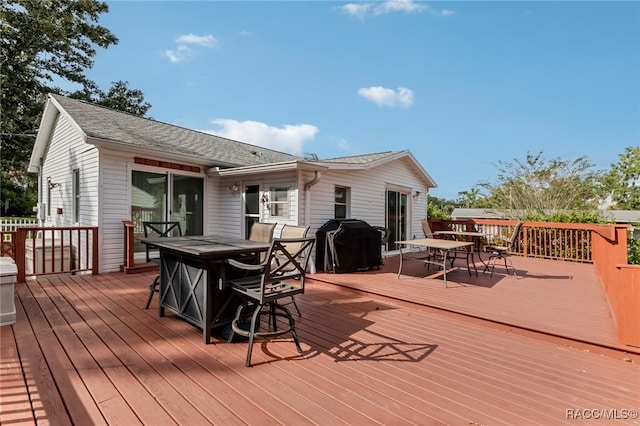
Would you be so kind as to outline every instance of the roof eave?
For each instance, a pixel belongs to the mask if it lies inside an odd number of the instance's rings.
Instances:
[[[31,155],[27,170],[30,173],[39,173],[41,161],[46,151],[47,145],[51,136],[56,120],[60,113],[61,109],[59,105],[49,96],[42,116]]]
[[[221,169],[213,167],[207,170],[207,174],[210,176],[234,176],[260,174],[274,172],[297,170],[318,171],[326,171],[329,167],[302,160],[292,160],[294,161],[247,166],[236,167],[225,169]]]
[[[427,184],[427,188],[436,188],[437,185],[433,179],[416,159],[411,152],[407,150],[403,150],[377,160],[366,163],[343,163],[325,162],[319,161],[318,163],[322,164],[333,170],[365,170],[374,168],[392,161],[398,160],[407,157],[416,172],[421,175]]]
[[[237,164],[226,163],[222,162],[202,161],[204,160],[202,156],[174,153],[146,148],[137,147],[127,143],[111,140],[101,138],[89,137],[86,142],[104,150],[113,150],[115,151],[121,148],[132,154],[148,158],[151,154],[155,157],[164,158],[168,160],[187,162],[195,164],[199,164],[203,166],[203,168],[216,166],[226,168],[236,167]]]

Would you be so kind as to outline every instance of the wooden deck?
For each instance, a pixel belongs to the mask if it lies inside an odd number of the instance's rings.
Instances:
[[[300,356],[289,338],[254,346],[253,367],[245,368],[246,344],[216,340],[204,346],[201,331],[174,316],[158,317],[157,309],[143,310],[151,274],[122,274],[55,276],[16,286],[17,324],[1,327],[0,424],[38,424],[187,425],[204,424],[297,425],[306,424],[461,425],[640,424],[634,415],[640,404],[640,359],[634,354],[613,351],[602,353],[539,337],[537,333],[521,334],[508,327],[428,307],[438,298],[445,307],[465,303],[476,317],[493,316],[504,319],[529,318],[529,329],[548,321],[550,293],[543,297],[546,291],[560,292],[565,308],[587,317],[587,310],[600,305],[599,294],[591,305],[576,306],[590,297],[573,294],[558,285],[569,274],[577,282],[590,275],[581,268],[555,271],[545,262],[517,263],[515,267],[527,277],[517,281],[521,298],[530,302],[512,306],[517,289],[509,289],[507,277],[471,279],[462,270],[450,274],[451,286],[445,290],[441,280],[404,276],[398,281],[393,271],[393,259],[387,259],[385,269],[359,274],[317,274],[304,295],[296,299],[303,313],[297,324],[304,351]],[[616,421],[575,421],[576,416],[616,417]],[[607,329],[589,315],[586,326]],[[327,284],[320,279],[346,280],[339,285]],[[582,327],[563,325],[561,334]],[[413,275],[424,272],[417,267]],[[365,293],[374,290],[382,295]]]
[[[457,260],[447,274],[448,286],[444,286],[442,276],[433,265],[428,270],[422,262],[405,261],[402,273],[398,280],[398,255],[386,258],[382,269],[367,272],[344,274],[313,274],[314,279],[356,290],[452,312],[564,338],[574,341],[639,352],[640,348],[622,347],[617,344],[615,321],[600,280],[593,265],[518,257],[511,257],[518,277],[505,273],[504,265],[497,264],[493,277],[488,273],[483,273],[483,265],[477,261],[478,275],[473,270],[470,277],[463,260]]]

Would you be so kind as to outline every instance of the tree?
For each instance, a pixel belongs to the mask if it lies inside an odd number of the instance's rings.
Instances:
[[[428,195],[427,202],[427,217],[436,218],[449,219],[453,210],[457,206],[455,202],[441,198]]]
[[[461,207],[468,208],[477,208],[481,194],[480,188],[474,187],[467,191],[462,191],[458,193],[459,197],[457,202]]]
[[[96,88],[87,89],[73,93],[70,97],[84,100],[115,109],[127,112],[135,115],[144,116],[152,105],[144,101],[144,95],[141,90],[128,88],[128,81],[120,81],[112,82],[112,85],[108,92],[106,93]]]
[[[1,209],[4,214],[29,215],[34,205],[35,196],[16,197],[23,192],[33,192],[35,188],[34,177],[25,172],[35,139],[45,96],[48,92],[67,94],[54,83],[61,80],[81,85],[83,94],[101,93],[95,84],[85,76],[84,72],[92,67],[97,47],[106,48],[118,42],[117,38],[106,28],[97,24],[99,16],[109,11],[107,4],[97,0],[3,0],[0,4],[0,144],[1,149],[0,170],[2,177],[0,191]],[[126,83],[117,82],[104,97],[111,105],[133,113],[146,112],[150,106],[144,102],[141,92],[128,89]]]
[[[99,15],[109,10],[105,3],[92,0],[77,1],[71,0],[4,0],[0,5],[2,35],[0,39],[0,85],[2,89],[0,100],[2,111],[0,130],[2,134],[2,169],[20,169],[28,159],[34,138],[24,136],[36,133],[44,95],[48,92],[60,92],[52,83],[56,77],[85,86],[93,85],[82,73],[93,65],[92,59],[96,52],[94,45],[106,47],[117,42],[117,38],[105,28],[91,23],[97,21]]]
[[[602,176],[600,181],[605,197],[610,198],[612,204],[612,208],[623,210],[640,210],[640,147],[627,147],[624,153],[619,155],[619,159],[618,163],[612,164],[610,170]]]
[[[556,159],[550,160],[543,159],[542,152],[534,155],[528,152],[525,161],[516,159],[510,162],[498,162],[498,180],[495,184],[484,182],[479,185],[488,191],[488,195],[482,204],[488,205],[493,208],[506,210],[520,216],[548,215],[557,212],[578,211],[593,211],[597,209],[598,199],[598,191],[597,182],[600,175],[592,170],[593,166],[584,156],[572,161]]]

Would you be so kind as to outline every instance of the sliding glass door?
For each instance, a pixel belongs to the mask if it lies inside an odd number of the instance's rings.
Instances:
[[[408,213],[408,193],[390,190],[386,190],[386,219],[385,217],[386,226],[390,233],[390,236],[386,247],[384,248],[388,251],[397,249],[395,242],[405,240],[407,239]]]
[[[171,220],[180,222],[183,235],[203,235],[203,204],[204,182],[202,178],[169,173],[165,174],[133,170],[131,178],[131,218],[136,236],[143,236],[143,228],[142,223],[146,221],[166,221]],[[144,252],[144,246],[136,240],[135,252]]]

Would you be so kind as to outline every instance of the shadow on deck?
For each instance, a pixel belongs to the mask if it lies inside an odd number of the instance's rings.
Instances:
[[[428,268],[421,262],[405,261],[402,273],[398,278],[399,259],[397,255],[384,258],[384,264],[380,269],[346,274],[318,273],[311,276],[314,281],[337,285],[351,290],[392,299],[397,303],[407,302],[427,308],[432,308],[507,326],[582,343],[631,352],[640,353],[640,348],[618,345],[615,319],[594,265],[518,257],[511,257],[518,276],[507,275],[503,265],[498,264],[493,277],[483,271],[484,266],[477,261],[478,275],[468,273],[463,260],[458,259],[447,274],[448,286],[444,286],[441,272],[434,266]]]

